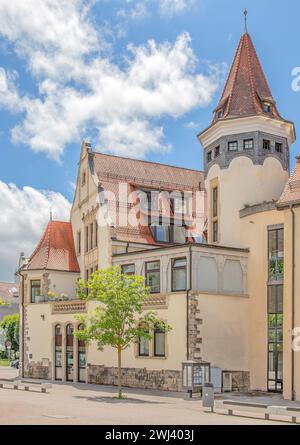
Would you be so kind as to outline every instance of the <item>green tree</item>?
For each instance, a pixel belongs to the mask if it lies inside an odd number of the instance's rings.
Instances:
[[[104,270],[100,270],[91,275],[90,279],[86,282],[79,280],[78,291],[79,298],[85,300],[93,300],[99,303],[90,314],[76,317],[84,326],[84,328],[75,332],[76,337],[87,342],[96,341],[98,349],[102,350],[106,346],[111,346],[117,350],[118,364],[118,398],[122,398],[121,365],[122,367],[122,352],[132,344],[138,342],[141,337],[151,340],[152,336],[151,332],[155,329],[159,329],[164,332],[169,331],[171,327],[159,319],[154,311],[143,312],[143,302],[149,295],[149,288],[145,286],[144,278],[140,276],[122,274],[120,266],[115,266]]]
[[[16,314],[12,314],[8,315],[5,316],[0,324],[0,328],[2,328],[4,332],[5,338],[6,341],[10,341],[12,345],[12,349],[16,353],[19,349],[19,315],[17,312]]]

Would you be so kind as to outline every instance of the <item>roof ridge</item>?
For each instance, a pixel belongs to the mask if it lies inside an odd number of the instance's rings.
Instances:
[[[238,72],[240,65],[242,48],[243,40],[244,35],[243,35],[240,40],[240,41],[235,57],[237,61],[234,75],[233,79],[233,83],[232,87],[234,87],[237,77]],[[226,111],[225,116],[227,115],[230,108],[230,106],[232,102],[233,92],[233,88],[231,88],[231,91],[229,95],[229,99],[226,107]],[[230,72],[229,71],[228,79],[229,81],[230,73]]]
[[[250,57],[250,48],[249,46],[250,36],[247,32],[245,35],[247,37],[245,42],[246,44],[247,53],[248,65],[248,69],[251,87],[252,92],[252,96],[255,108],[257,112],[260,112],[262,110],[258,110],[257,106],[256,95],[257,94],[256,90],[254,86],[254,82],[252,69]],[[254,46],[252,45],[254,49],[255,50]]]
[[[159,165],[178,169],[191,171],[199,173],[204,173],[204,171],[190,168],[177,166],[170,164],[163,163],[155,161],[150,161],[141,159],[137,159],[124,156],[115,155],[106,153],[98,152],[94,151],[93,154],[97,155],[113,157],[114,158],[130,160],[136,162],[146,163],[148,164]]]

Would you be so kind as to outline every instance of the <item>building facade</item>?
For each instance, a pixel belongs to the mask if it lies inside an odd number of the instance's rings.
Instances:
[[[123,362],[123,381],[126,386],[172,390],[180,390],[182,362],[189,359],[211,362],[216,387],[221,390],[229,374],[233,390],[281,391],[286,398],[300,399],[300,357],[292,343],[297,346],[297,325],[300,315],[297,299],[298,279],[297,221],[300,198],[300,160],[291,178],[289,174],[290,148],[295,140],[295,131],[293,123],[281,117],[265,77],[250,36],[246,32],[241,39],[223,93],[214,113],[211,125],[197,136],[204,149],[204,172],[118,157],[94,152],[89,143],[83,143],[78,168],[77,185],[69,222],[50,221],[38,246],[29,259],[23,259],[19,272],[20,278],[22,337],[22,375],[44,379],[106,384],[117,384],[117,359],[112,348],[100,352],[94,344],[87,346],[75,339],[73,333],[78,327],[76,315],[90,310],[97,303],[78,300],[76,296],[76,284],[79,277],[87,280],[94,271],[118,264],[123,272],[142,275],[151,289],[151,295],[144,305],[146,310],[155,309],[160,318],[173,327],[169,333],[154,332],[150,343],[143,340],[125,351]]]

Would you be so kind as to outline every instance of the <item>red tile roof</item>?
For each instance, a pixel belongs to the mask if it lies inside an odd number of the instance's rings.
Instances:
[[[204,172],[197,170],[189,169],[158,163],[105,154],[96,152],[94,158],[95,169],[100,181],[104,178],[108,178],[115,179],[119,182],[126,182],[146,187],[160,188],[163,190],[176,190],[176,186],[180,190],[188,190],[195,189],[199,190],[199,183],[204,189]]]
[[[277,204],[279,208],[280,207],[284,207],[290,205],[288,204],[296,203],[300,204],[300,157],[298,157],[297,160],[294,170],[288,181],[282,194]]]
[[[278,119],[282,119],[278,112],[274,100],[261,65],[251,38],[249,34],[245,33],[240,40],[230,72],[219,103],[216,109],[216,113],[214,121],[218,120],[217,113],[219,110],[223,109],[222,119],[255,115],[263,113],[263,101],[265,100],[273,104],[272,111],[271,116]]]
[[[30,270],[44,269],[49,270],[56,270],[72,272],[80,272],[75,251],[72,229],[71,223],[58,221],[50,221],[47,226],[40,242],[30,258],[27,267]]]
[[[0,282],[0,300],[2,300],[6,302],[14,303],[18,303],[18,284],[14,283],[8,283]]]
[[[112,192],[116,198],[119,213],[129,211],[128,200],[128,195],[136,190],[147,189],[170,191],[178,191],[195,192],[198,190],[204,190],[204,175],[202,171],[188,169],[157,163],[104,154],[95,152],[94,155],[94,167],[99,181],[105,192]],[[115,232],[116,239],[123,241],[150,244],[157,244],[154,239],[151,230],[146,224],[142,224],[143,220],[143,214],[136,215],[141,224],[134,226],[126,226],[122,225],[117,221]],[[127,183],[127,196],[122,196],[119,192],[119,184]],[[110,211],[113,213],[113,206]]]

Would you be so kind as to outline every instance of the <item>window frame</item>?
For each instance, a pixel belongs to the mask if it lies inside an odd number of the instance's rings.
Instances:
[[[216,158],[220,156],[220,145],[219,145],[215,147],[214,152],[214,158]]]
[[[161,291],[161,264],[160,260],[152,260],[154,261],[149,261],[145,262],[145,272],[146,286],[150,287],[150,293],[153,294],[159,294]],[[151,287],[148,283],[148,274],[153,273],[157,273],[158,271],[159,277],[159,291],[152,291]],[[159,263],[159,268],[155,269],[148,269],[148,265],[152,263]]]
[[[138,346],[138,357],[150,357],[150,343],[149,339],[146,339],[142,336],[139,337]],[[148,342],[148,353],[142,353],[141,350],[141,339],[143,339]],[[149,329],[145,329],[145,333],[149,334]]]
[[[166,333],[158,329],[154,329],[153,336],[153,356],[156,357],[161,358],[165,358],[166,356]],[[157,353],[156,340],[156,336],[159,334],[163,334],[164,336],[164,352],[163,354],[159,354]]]
[[[212,150],[211,150],[207,152],[207,161],[208,163],[212,161],[213,157],[212,159]]]
[[[279,142],[275,142],[275,152],[279,153],[283,153],[283,143]]]
[[[31,280],[30,281],[30,302],[32,303],[36,303],[38,302],[34,299],[33,301],[33,297],[32,290],[35,289],[39,288],[40,289],[40,293],[39,297],[43,296],[41,294],[41,281],[42,280],[38,279],[33,280],[35,279]],[[35,282],[39,282],[39,286],[35,285],[32,284]],[[35,297],[36,299],[36,296]]]
[[[228,141],[228,152],[237,152],[238,150],[238,140],[233,140],[235,141]],[[232,149],[229,147],[233,145],[234,143],[236,146],[236,148],[234,149]]]
[[[255,149],[254,148],[254,139],[252,138],[247,138],[249,139],[244,139],[243,142],[243,149],[246,151]],[[252,144],[252,146],[250,147],[246,147],[247,143],[248,143],[251,142]]]
[[[185,257],[177,257],[171,259],[171,291],[174,292],[186,291],[187,289],[187,258]],[[174,272],[178,271],[176,270],[185,270],[185,285],[183,288],[179,289],[174,289],[174,279],[173,281],[174,276]],[[180,260],[185,260],[185,265],[183,266],[174,266],[175,262]]]
[[[271,151],[271,141],[267,139],[263,139],[263,150],[270,151]]]
[[[122,274],[131,275],[135,275],[135,263],[131,263],[127,264],[121,265],[121,272]],[[134,270],[133,272],[124,272],[124,268],[127,267],[131,267],[129,266],[133,266]]]

